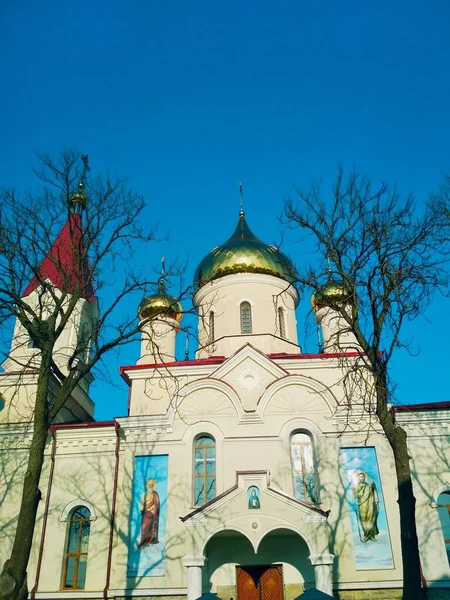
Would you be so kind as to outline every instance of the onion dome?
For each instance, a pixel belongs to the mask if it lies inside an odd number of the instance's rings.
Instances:
[[[232,236],[223,244],[214,248],[203,259],[197,267],[194,277],[194,285],[197,289],[209,282],[224,276],[239,273],[258,273],[270,275],[280,278],[290,283],[296,281],[296,272],[291,260],[274,246],[265,243],[256,237],[251,231],[245,219],[244,212],[241,210],[237,227]]]
[[[178,300],[166,292],[164,282],[160,282],[159,289],[156,293],[143,298],[138,310],[138,315],[141,320],[159,317],[171,318],[180,322],[182,318],[182,306]]]
[[[334,304],[339,303],[346,304],[351,297],[352,293],[348,286],[342,282],[330,279],[328,282],[318,288],[312,295],[311,302],[313,309],[316,312],[322,308]]]

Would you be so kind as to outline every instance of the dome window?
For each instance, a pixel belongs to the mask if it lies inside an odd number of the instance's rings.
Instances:
[[[281,338],[286,339],[286,333],[285,320],[284,311],[282,307],[278,307],[277,311],[278,315],[279,334]]]
[[[252,333],[252,326],[251,309],[250,302],[245,301],[240,304],[240,312],[241,334],[247,334]]]
[[[215,338],[215,316],[213,311],[210,311],[208,320],[209,336],[209,343],[213,342]]]

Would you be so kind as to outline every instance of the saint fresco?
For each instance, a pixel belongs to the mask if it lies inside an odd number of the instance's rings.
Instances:
[[[375,448],[371,447],[363,447],[359,448],[341,448],[341,458],[344,474],[344,482],[350,517],[356,566],[358,570],[368,570],[394,568],[387,521]]]
[[[248,501],[248,508],[251,509],[260,509],[260,491],[258,487],[256,486],[250,486],[247,491]]]
[[[165,571],[165,556],[168,472],[168,456],[163,454],[158,456],[136,456],[133,483],[133,490],[131,506],[128,566],[128,577],[164,575]]]

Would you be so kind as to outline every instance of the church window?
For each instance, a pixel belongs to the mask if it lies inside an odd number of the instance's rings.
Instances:
[[[280,337],[285,338],[286,338],[286,334],[285,321],[284,311],[282,307],[278,307],[277,311],[278,313],[278,319],[279,331]]]
[[[213,311],[210,311],[209,316],[209,341],[210,343],[214,341],[215,337],[215,316]]]
[[[207,435],[202,435],[196,439],[194,450],[194,505],[200,506],[216,497],[216,454],[215,439]]]
[[[297,499],[308,502],[317,502],[316,478],[314,462],[314,456],[312,440],[309,434],[302,432],[296,432],[291,439],[291,459],[293,479],[294,494]]]
[[[65,557],[63,580],[63,589],[84,589],[85,585],[89,542],[91,519],[91,514],[88,508],[81,506],[77,506],[73,511],[70,517],[67,545]]]
[[[446,550],[447,558],[450,565],[450,492],[445,491],[438,496],[437,503],[437,507],[440,519]]]
[[[250,303],[246,301],[241,303],[240,308],[241,334],[252,333],[252,329],[251,308]]]

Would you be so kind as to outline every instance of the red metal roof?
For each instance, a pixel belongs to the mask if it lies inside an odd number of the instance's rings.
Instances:
[[[76,290],[81,290],[81,296],[91,302],[96,298],[92,284],[89,280],[90,271],[87,256],[80,260],[83,253],[82,240],[83,231],[81,215],[73,212],[68,219],[39,268],[39,273],[42,278],[50,280],[57,288],[64,292],[71,293]],[[23,293],[22,297],[26,297],[34,291],[40,284],[35,275]]]
[[[441,402],[434,402],[414,404],[402,405],[393,406],[392,408],[394,412],[413,412],[433,410],[450,410],[450,401],[443,401]]]

